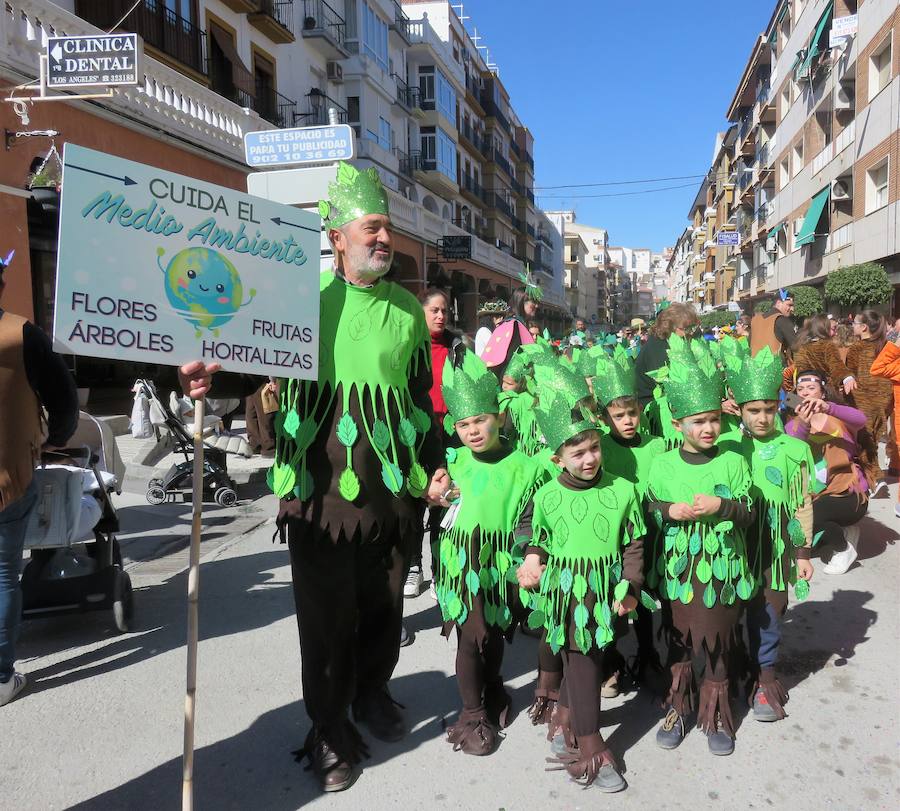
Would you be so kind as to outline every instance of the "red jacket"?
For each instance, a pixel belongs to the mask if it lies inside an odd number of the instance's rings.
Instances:
[[[430,393],[436,425],[442,430],[444,418],[448,412],[441,390],[442,375],[445,362],[447,358],[452,341],[452,335],[446,331],[436,335],[431,335],[431,363],[433,382]]]

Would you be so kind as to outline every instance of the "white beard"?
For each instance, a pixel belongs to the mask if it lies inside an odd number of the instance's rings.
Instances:
[[[357,276],[370,283],[378,280],[390,270],[393,259],[393,251],[387,260],[378,260],[374,258],[374,250],[362,245],[354,245],[348,248],[345,260],[347,265],[351,267]]]

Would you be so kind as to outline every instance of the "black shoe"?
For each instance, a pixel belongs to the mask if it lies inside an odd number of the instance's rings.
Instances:
[[[309,734],[305,747],[294,753],[295,759],[299,762],[306,758],[311,762],[307,768],[312,770],[318,781],[322,791],[328,793],[346,790],[354,783],[359,774],[357,766],[350,760],[345,759],[340,755],[317,729],[312,729]]]
[[[685,735],[685,725],[684,718],[672,707],[670,707],[662,724],[657,731],[656,738],[657,745],[663,749],[670,750],[677,748],[681,743]]]
[[[387,742],[395,742],[400,740],[406,735],[406,727],[403,716],[400,710],[401,706],[391,698],[386,686],[365,694],[356,699],[353,705],[353,711],[354,719],[367,727],[370,733],[377,739]]]

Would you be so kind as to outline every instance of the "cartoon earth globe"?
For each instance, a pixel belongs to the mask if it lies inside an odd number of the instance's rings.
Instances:
[[[157,248],[158,264],[165,276],[166,295],[175,311],[193,325],[199,338],[205,329],[218,336],[220,327],[228,323],[241,308],[252,301],[256,291],[251,289],[247,300],[243,301],[243,287],[239,274],[231,262],[217,251],[206,248],[193,247],[184,249],[173,256],[166,267],[161,266],[164,249]]]

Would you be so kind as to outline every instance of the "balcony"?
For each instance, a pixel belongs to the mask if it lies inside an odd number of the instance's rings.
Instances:
[[[482,205],[484,202],[485,193],[483,188],[477,179],[470,175],[463,174],[460,179],[460,185],[461,191],[475,199],[477,205]]]
[[[537,239],[538,241],[552,250],[553,244],[550,238],[548,233],[544,230],[539,228],[537,231]]]
[[[462,140],[469,146],[479,155],[483,155],[484,143],[483,136],[475,132],[471,125],[464,120],[458,130]]]
[[[504,213],[509,218],[512,220],[514,216],[512,207],[507,200],[498,193],[494,191],[493,195],[493,199],[491,202],[492,207]]]
[[[524,187],[515,178],[511,178],[511,185],[513,190],[516,195],[520,197],[524,197]]]
[[[395,148],[395,153],[399,160],[399,169],[401,174],[409,178],[413,178],[416,171],[422,171],[422,159],[421,152],[417,150],[408,154]]]
[[[132,0],[76,0],[75,13],[83,19],[107,31],[118,25],[118,29],[139,34],[146,45],[202,76],[207,75],[206,35],[203,30],[165,6],[164,0],[145,0],[130,11],[133,5]]]
[[[256,10],[248,14],[248,22],[274,42],[282,44],[295,42],[294,23],[294,8],[293,0],[256,0]]]
[[[409,112],[422,111],[420,99],[420,91],[418,87],[414,87],[406,83],[404,79],[397,74],[392,74],[392,77],[395,81],[397,89],[396,99],[398,104]]]
[[[523,220],[513,215],[511,219],[512,221],[512,225],[514,229],[520,232],[524,230],[524,226],[525,224]]]
[[[398,34],[407,45],[411,44],[410,34],[409,30],[411,22],[409,17],[403,10],[399,2],[394,0],[394,15],[393,20],[389,26],[390,30]]]
[[[295,118],[300,119],[303,126],[326,126],[332,123],[328,111],[333,108],[337,116],[337,123],[348,123],[348,112],[344,107],[317,88],[313,88],[306,96],[306,106],[304,111],[296,114]]]
[[[410,157],[413,161],[414,178],[435,193],[443,196],[459,194],[459,187],[456,181],[439,168],[438,162],[435,158],[426,156],[420,151],[410,152]]]
[[[506,158],[497,150],[493,148],[490,148],[490,154],[487,156],[490,161],[498,165],[506,174],[511,179],[514,177],[512,167]]]
[[[257,81],[256,95],[252,102],[252,107],[262,118],[280,128],[286,128],[294,126],[294,122],[298,112],[296,102],[270,88],[262,87]]]
[[[327,59],[339,59],[348,57],[349,53],[345,48],[346,30],[346,24],[344,18],[340,15],[324,0],[303,0],[303,16],[302,37],[307,40],[312,48]]]
[[[494,118],[503,128],[506,132],[511,134],[510,122],[502,112],[487,91],[483,90],[480,97],[481,104],[488,118]]]
[[[535,226],[531,224],[527,224],[526,228],[526,232],[533,240],[536,236],[536,231]]]
[[[756,125],[753,119],[752,111],[748,111],[741,120],[738,126],[737,140],[740,147],[740,154],[747,155],[754,153]]]

